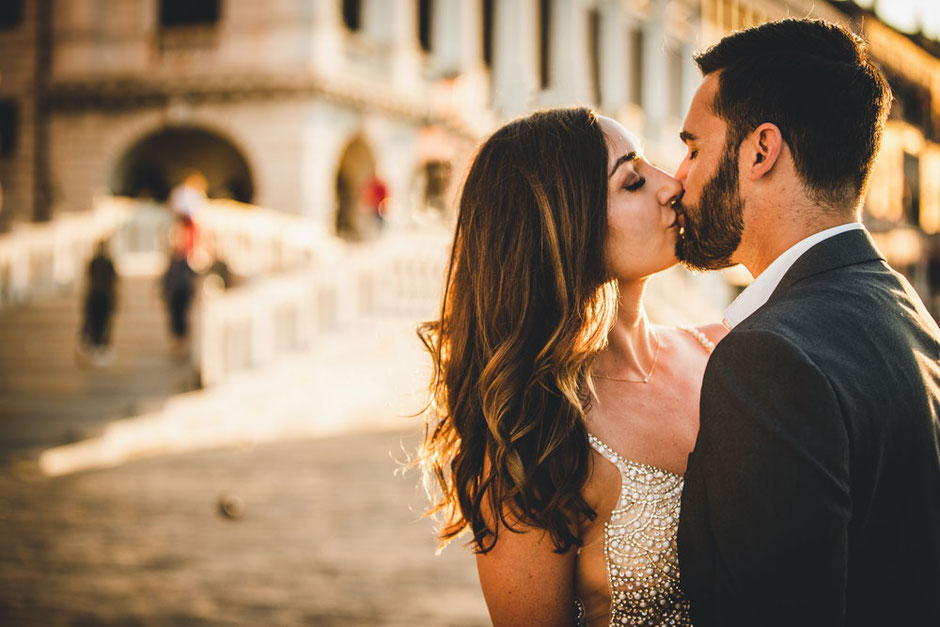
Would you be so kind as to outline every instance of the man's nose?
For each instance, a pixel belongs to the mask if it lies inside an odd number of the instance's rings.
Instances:
[[[683,186],[688,172],[688,159],[683,159],[678,168],[674,176]]]

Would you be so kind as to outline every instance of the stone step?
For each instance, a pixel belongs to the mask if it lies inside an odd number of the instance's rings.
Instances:
[[[197,372],[189,361],[181,361],[171,355],[167,315],[154,279],[128,277],[120,281],[118,306],[112,325],[112,362],[106,366],[92,367],[88,359],[80,359],[76,350],[82,317],[82,294],[59,294],[36,300],[24,307],[0,312],[0,461],[29,450],[93,436],[110,421],[150,411],[174,395],[198,388]]]

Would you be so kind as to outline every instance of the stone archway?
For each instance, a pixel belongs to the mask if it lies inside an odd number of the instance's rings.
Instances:
[[[172,187],[179,182],[185,172],[195,169],[204,175],[208,183],[208,197],[229,198],[249,204],[254,196],[254,184],[249,166],[241,151],[228,140],[215,132],[197,127],[181,127],[165,127],[147,135],[128,148],[113,166],[108,182],[111,192],[116,195],[152,198],[161,202],[165,201]]]
[[[345,148],[340,159],[335,182],[336,201],[335,226],[337,234],[347,239],[354,240],[366,239],[376,234],[381,224],[381,218],[363,197],[366,187],[376,180],[375,162],[372,151],[361,137],[355,137]]]

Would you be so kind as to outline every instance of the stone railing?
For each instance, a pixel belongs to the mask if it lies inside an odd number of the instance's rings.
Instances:
[[[48,223],[28,223],[15,225],[11,231],[0,235],[0,309],[28,302],[32,297],[57,293],[73,289],[82,278],[85,265],[92,254],[97,241],[109,238],[128,218],[127,208],[119,203],[108,202],[98,205],[94,211],[86,213],[65,214]]]
[[[202,296],[198,357],[203,386],[220,383],[233,373],[265,365],[285,354],[303,350],[315,350],[318,342],[329,335],[368,332],[371,326],[392,320],[420,321],[436,315],[450,242],[450,232],[443,230],[389,233],[375,242],[356,244],[338,244],[332,253],[302,270],[278,277],[270,277],[225,291],[211,278],[205,283]]]
[[[419,231],[388,231],[374,241],[351,244],[325,234],[314,220],[227,201],[211,201],[194,215],[206,253],[206,267],[214,256],[224,260],[241,285],[223,290],[211,274],[203,284],[195,356],[205,386],[220,382],[232,373],[269,363],[281,354],[313,347],[322,336],[359,331],[380,320],[419,320],[435,316],[451,234],[445,227],[427,227]],[[162,204],[103,195],[91,213],[59,215],[52,223],[22,225],[0,236],[0,308],[46,294],[58,293],[79,287],[96,242],[106,239],[120,274],[157,275],[165,266],[172,216]]]
[[[232,271],[239,276],[251,277],[305,267],[336,247],[334,239],[324,234],[316,221],[308,218],[226,200],[210,200],[193,214],[199,235],[196,255],[192,262],[198,270],[209,265],[214,256],[223,259]],[[115,258],[122,258],[127,263],[165,263],[169,245],[169,230],[172,224],[172,215],[165,205],[152,202],[106,197],[99,205],[123,207],[128,219],[115,234],[112,248]]]
[[[161,272],[166,260],[172,216],[166,206],[158,203],[103,195],[96,199],[94,211],[81,213],[64,213],[47,223],[16,224],[11,232],[0,234],[0,308],[27,302],[31,298],[75,289],[80,284],[88,259],[92,256],[96,242],[103,239],[110,241],[110,252],[121,272],[132,274]],[[324,234],[316,222],[307,218],[225,200],[211,200],[194,215],[203,243],[202,259],[196,259],[196,265],[210,265],[213,255],[224,259],[232,271],[239,276],[252,277],[309,266],[324,255],[335,255],[338,244],[335,239]]]
[[[300,268],[316,262],[323,257],[336,253],[339,241],[324,232],[318,221],[309,218],[227,200],[212,200],[197,211],[194,216],[206,253],[224,259],[232,271],[241,276],[253,276]]]

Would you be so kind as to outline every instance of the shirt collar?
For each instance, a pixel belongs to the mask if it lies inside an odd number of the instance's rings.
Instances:
[[[862,224],[857,222],[852,222],[818,232],[800,241],[779,256],[725,309],[723,323],[726,328],[731,329],[739,324],[766,303],[792,265],[809,249],[819,243],[836,235],[852,230],[864,228]]]

